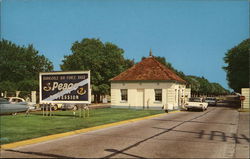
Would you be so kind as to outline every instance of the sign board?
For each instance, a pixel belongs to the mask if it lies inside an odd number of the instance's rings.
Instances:
[[[240,100],[245,100],[245,96],[240,96]]]
[[[39,73],[39,81],[40,99],[40,103],[81,103],[90,104],[91,102],[90,80],[90,71],[75,71],[73,72],[49,72]]]

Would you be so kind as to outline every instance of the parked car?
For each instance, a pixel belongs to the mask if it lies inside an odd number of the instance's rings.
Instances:
[[[207,109],[208,103],[206,102],[205,101],[203,98],[197,97],[192,97],[194,98],[189,98],[189,101],[184,104],[184,107],[188,110],[195,109],[199,109],[203,111],[205,111]]]
[[[23,98],[17,97],[6,97],[5,99],[11,103],[12,104],[21,103],[22,102],[26,102]]]
[[[77,110],[77,108],[78,108],[76,104],[66,103],[64,104],[63,104],[61,109],[64,110],[73,110],[73,109]]]
[[[29,108],[29,107],[26,102],[12,103],[11,103],[7,100],[8,99],[0,98],[0,112],[1,116],[3,114],[16,114],[18,112],[24,112],[28,110]]]
[[[7,98],[3,98],[5,99],[12,104],[24,104],[28,105],[29,109],[31,110],[35,110],[35,104],[30,102],[26,102],[23,98],[17,97],[5,97]]]
[[[217,99],[214,97],[206,97],[205,102],[209,103],[208,104],[208,106],[216,106],[217,104]]]

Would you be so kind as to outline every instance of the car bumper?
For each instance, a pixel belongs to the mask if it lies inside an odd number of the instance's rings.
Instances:
[[[190,109],[203,109],[203,107],[201,106],[184,106],[185,108]]]
[[[208,105],[216,105],[216,103],[214,102],[208,102]]]

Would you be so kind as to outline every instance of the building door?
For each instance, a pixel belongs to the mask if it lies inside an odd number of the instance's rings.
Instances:
[[[144,89],[137,89],[137,99],[136,97],[137,103],[137,107],[140,108],[144,108]]]
[[[181,97],[180,99],[181,95],[180,92],[181,94],[180,89],[178,89],[178,106],[182,105],[181,104]]]

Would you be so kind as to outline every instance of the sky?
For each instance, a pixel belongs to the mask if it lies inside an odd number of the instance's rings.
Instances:
[[[80,41],[85,38],[98,38],[103,42],[111,42],[124,50],[124,58],[133,59],[138,63],[143,56],[148,56],[151,47],[154,56],[162,56],[178,70],[183,72],[187,75],[203,76],[211,82],[216,82],[221,84],[224,88],[229,89],[226,78],[226,72],[221,68],[225,65],[223,58],[228,50],[237,45],[245,39],[249,37],[249,0],[0,0],[1,4],[1,38],[11,41],[16,44],[22,46],[28,46],[28,44],[33,44],[34,48],[47,57],[53,63],[55,71],[59,71],[64,56],[72,53],[70,49],[72,45],[75,41]]]

